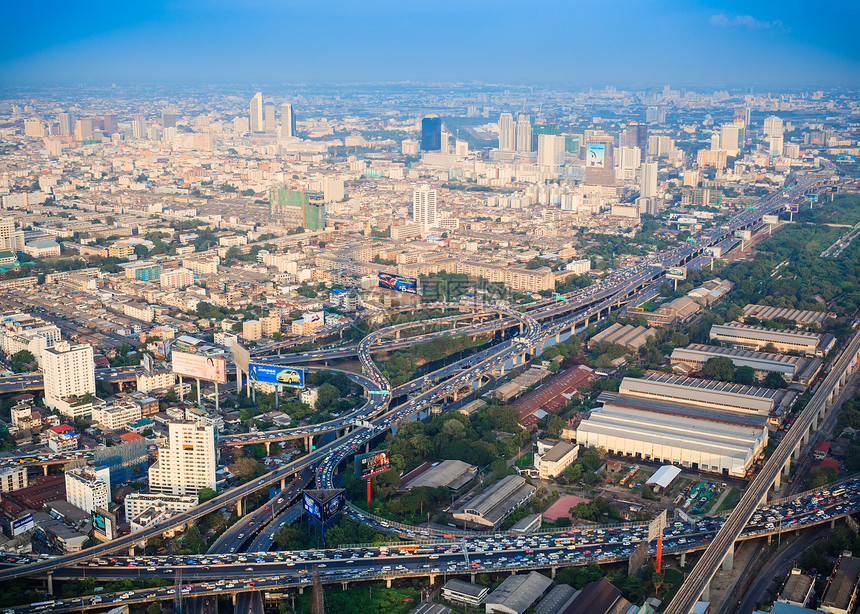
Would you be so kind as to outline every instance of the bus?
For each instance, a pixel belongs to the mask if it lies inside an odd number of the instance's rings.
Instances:
[[[563,536],[555,539],[556,546],[566,546],[575,544],[575,536]]]
[[[41,602],[31,603],[29,607],[29,612],[41,612],[48,611],[53,609],[55,605],[55,601],[51,600],[52,601],[45,601]]]
[[[838,497],[846,493],[846,488],[844,487],[840,487],[836,489],[835,489],[831,492],[831,496]]]
[[[413,544],[414,545],[408,545],[400,546],[398,551],[402,554],[403,553],[410,553],[415,552],[418,548],[418,546]]]

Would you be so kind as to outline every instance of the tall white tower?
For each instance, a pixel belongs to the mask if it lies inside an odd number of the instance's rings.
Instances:
[[[516,148],[516,130],[512,113],[501,113],[499,121],[499,150],[506,151],[514,151]]]
[[[413,191],[413,218],[415,222],[421,224],[424,229],[434,227],[437,223],[437,191],[431,188],[427,185],[423,185]]]
[[[265,127],[264,124],[263,98],[261,92],[257,92],[252,99],[250,103],[250,128],[251,132],[264,132]]]
[[[541,134],[538,138],[538,165],[544,166],[549,168],[551,172],[557,171],[558,167],[564,164],[565,146],[565,141],[564,137],[559,135]]]
[[[530,118],[530,116],[526,114],[519,114],[516,127],[516,151],[521,152],[532,152],[532,128]]]
[[[649,198],[657,196],[658,161],[649,159],[642,166],[640,192],[640,196]]]
[[[149,482],[150,492],[177,495],[196,495],[201,488],[215,489],[216,479],[215,431],[213,426],[200,424],[194,421],[175,421],[168,423],[168,443],[158,448],[158,460],[149,469]]]

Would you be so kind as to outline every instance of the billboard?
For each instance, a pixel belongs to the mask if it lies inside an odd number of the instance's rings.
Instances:
[[[666,272],[666,276],[668,279],[685,280],[687,276],[687,267],[669,267]]]
[[[355,461],[355,473],[361,479],[365,479],[375,474],[387,471],[390,467],[389,450],[385,450],[356,456]]]
[[[226,372],[226,360],[222,357],[211,357],[195,354],[191,354],[174,350],[171,354],[172,371],[178,375],[212,381],[223,384],[227,383]]]
[[[847,154],[841,153],[836,155],[836,162],[856,162],[856,155],[852,154]]]
[[[153,358],[151,355],[144,353],[141,360],[141,364],[144,368],[144,371],[149,374],[153,372],[154,368]]]
[[[234,363],[237,367],[246,372],[248,371],[250,359],[250,354],[248,350],[240,345],[236,342],[233,342],[230,347]]]
[[[721,257],[722,252],[722,248],[718,246],[713,246],[705,249],[706,253],[715,258]]]
[[[115,530],[116,524],[116,519],[115,515],[97,506],[92,513],[92,519],[94,536],[101,541],[109,541],[116,538]]]
[[[325,318],[325,311],[318,311],[316,312],[312,312],[304,313],[302,316],[304,323],[313,324],[318,324],[323,325]]]
[[[344,493],[344,489],[332,489],[330,490],[308,490],[303,492],[303,508],[306,513],[315,519],[324,523],[341,512],[345,504]]]
[[[604,166],[606,145],[602,143],[590,143],[586,145],[586,167],[603,168]]]
[[[655,517],[649,524],[647,542],[662,536],[667,524],[667,510],[664,509],[661,514]]]
[[[418,294],[417,286],[418,282],[416,278],[402,276],[397,274],[378,273],[378,284],[380,287],[407,293]]]
[[[750,230],[736,230],[733,232],[733,236],[744,241],[750,240],[752,234]]]
[[[318,520],[322,520],[322,505],[307,492],[303,494],[303,508],[306,513]]]
[[[777,224],[779,220],[778,215],[766,215],[761,219],[763,219],[763,223],[771,225],[773,224]]]
[[[248,366],[248,372],[251,381],[275,384],[279,384],[301,388],[304,388],[304,370],[301,368],[276,365],[270,365],[258,363],[250,363]]]
[[[797,213],[799,210],[799,205],[795,203],[789,203],[784,206],[784,211],[792,213]]]
[[[14,537],[34,528],[34,520],[33,515],[28,513],[21,517],[12,521],[11,528],[12,536]]]

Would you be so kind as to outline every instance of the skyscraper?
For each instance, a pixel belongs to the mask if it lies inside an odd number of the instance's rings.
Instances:
[[[69,135],[73,134],[75,123],[74,113],[69,112],[60,112],[57,119],[59,126],[59,135]]]
[[[728,155],[732,156],[736,156],[739,152],[743,144],[743,129],[740,125],[732,123],[733,124],[722,124],[720,134],[720,149],[727,151]]]
[[[516,127],[516,151],[521,152],[528,152],[532,151],[532,129],[530,116],[526,114],[520,114],[518,117]]]
[[[133,118],[132,125],[132,132],[133,138],[138,139],[142,139],[146,137],[146,125],[145,116],[142,114],[135,114]]]
[[[275,132],[277,127],[275,113],[275,107],[273,103],[268,103],[264,105],[264,127],[266,132]]]
[[[565,147],[565,139],[562,135],[543,134],[538,135],[538,143],[537,158],[538,164],[550,168],[551,172],[555,172],[559,166],[564,165]]]
[[[264,123],[263,100],[261,92],[257,92],[252,99],[250,103],[250,128],[251,132],[263,132],[265,127]]]
[[[428,229],[437,225],[437,191],[431,188],[427,185],[423,185],[413,191],[413,218],[415,222],[421,224],[424,229]]]
[[[768,116],[764,121],[763,129],[765,136],[777,136],[782,137],[784,134],[784,124],[782,119],[777,116]]]
[[[516,130],[512,113],[501,113],[499,121],[499,150],[506,151],[515,151],[516,143]]]
[[[176,128],[177,113],[176,108],[169,107],[162,110],[162,130],[165,130],[169,128]]]
[[[280,105],[281,137],[296,137],[296,121],[291,104],[284,103]]]
[[[648,128],[647,124],[643,124],[636,122],[632,122],[627,125],[622,133],[619,145],[625,147],[638,147],[644,155],[648,144]]]
[[[656,160],[649,159],[642,165],[640,191],[640,196],[650,198],[655,197],[657,193],[658,163]]]
[[[421,146],[421,151],[441,151],[441,119],[437,116],[430,116],[422,119]]]
[[[96,390],[94,368],[93,347],[87,344],[83,344],[72,346],[66,341],[61,341],[52,347],[46,348],[42,354],[42,367],[44,375],[45,404],[52,408],[57,405],[56,401],[74,396],[79,397],[87,394],[95,395]]]
[[[158,459],[149,469],[149,492],[176,495],[195,495],[203,488],[216,489],[216,477],[215,432],[213,425],[205,425],[192,421],[168,421],[168,443],[158,447]]]
[[[118,123],[116,114],[107,114],[103,116],[103,129],[106,134],[112,134],[118,132]]]

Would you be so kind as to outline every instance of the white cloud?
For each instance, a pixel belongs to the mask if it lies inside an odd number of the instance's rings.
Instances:
[[[741,27],[753,29],[767,29],[788,30],[780,20],[766,21],[759,20],[749,15],[739,15],[731,17],[723,13],[711,15],[710,22],[712,25],[726,27]]]

